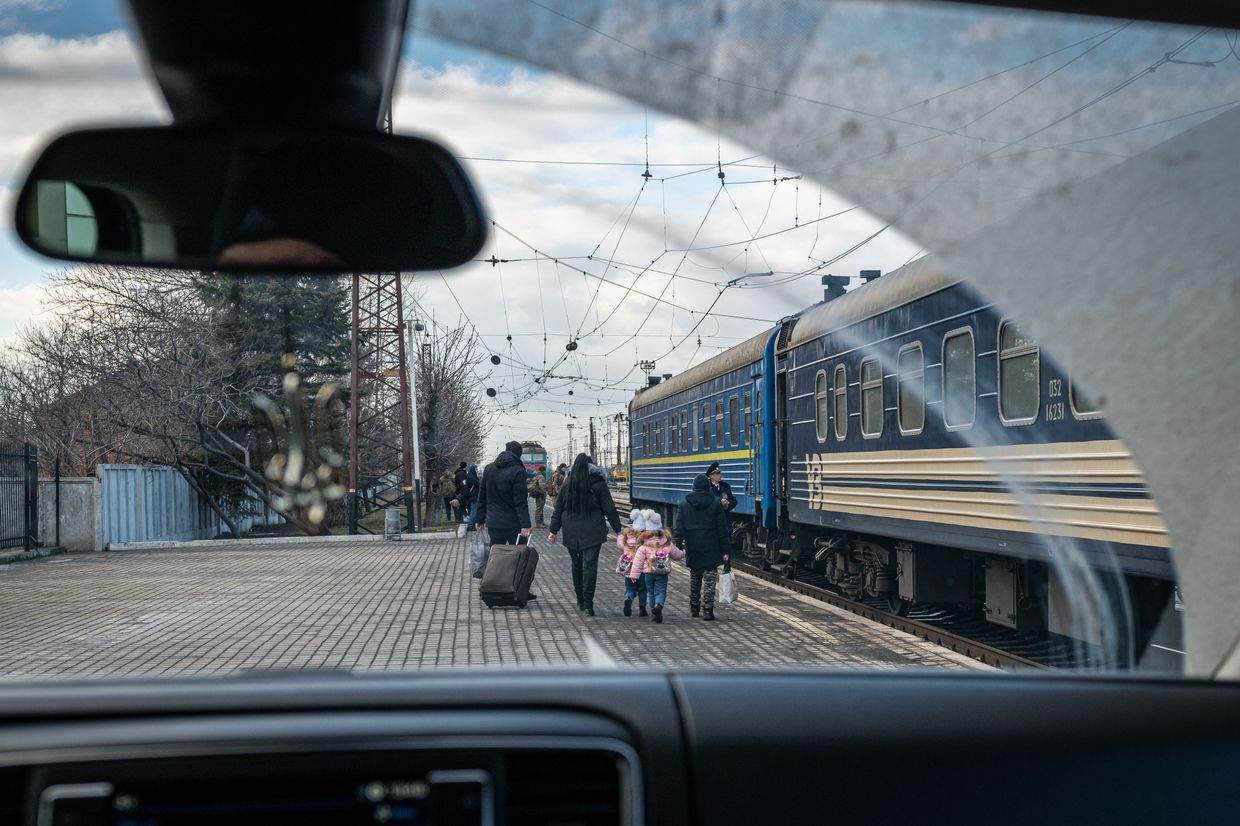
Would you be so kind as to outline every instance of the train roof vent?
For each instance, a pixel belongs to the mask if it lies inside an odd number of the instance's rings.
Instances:
[[[787,347],[790,338],[797,321],[797,318],[791,318],[784,321],[781,325],[776,343],[776,352],[781,351]]]
[[[880,277],[882,274],[881,270],[861,270],[859,274],[862,279],[864,284],[867,284]]]

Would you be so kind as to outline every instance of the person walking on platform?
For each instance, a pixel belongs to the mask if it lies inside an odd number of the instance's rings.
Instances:
[[[719,500],[711,490],[711,483],[707,476],[699,475],[694,480],[693,491],[679,504],[673,539],[685,550],[686,563],[690,570],[690,607],[692,617],[702,616],[703,620],[714,620],[715,591],[718,579],[718,566],[729,561],[730,533],[727,516]]]
[[[476,510],[480,486],[477,468],[476,464],[469,464],[465,470],[462,483],[458,491],[458,495],[461,500],[461,508],[463,519],[468,525],[467,530],[473,530],[473,526]]]
[[[527,485],[528,495],[534,499],[535,527],[540,528],[547,527],[544,521],[544,511],[547,494],[546,479],[546,466],[539,464],[535,469]]]
[[[646,529],[645,512],[640,509],[633,509],[630,513],[629,526],[624,528],[617,536],[617,545],[621,555],[614,570],[625,578],[625,598],[622,613],[626,616],[632,616],[632,602],[637,599],[640,616],[647,617],[647,591],[642,573],[632,564],[645,535]]]
[[[548,483],[548,495],[552,497],[558,497],[561,491],[565,478],[568,466],[562,462],[553,474]]]
[[[722,480],[722,472],[718,462],[712,462],[705,473],[709,481],[709,489],[712,494],[720,503],[725,513],[729,513],[736,507],[737,503],[729,483]]]
[[[653,510],[648,509],[644,513],[647,530],[643,534],[644,538],[633,559],[633,567],[641,571],[648,592],[653,622],[662,624],[663,620],[663,609],[666,599],[667,585],[673,560],[685,559],[685,552],[673,544],[671,532],[664,529],[660,515]]]
[[[491,545],[515,544],[519,536],[530,537],[531,529],[527,493],[526,471],[521,459],[522,443],[510,440],[496,459],[484,469],[476,521],[476,525],[484,525],[488,528]]]
[[[578,455],[556,500],[548,535],[549,541],[554,545],[562,528],[564,544],[570,555],[572,579],[578,607],[588,616],[594,616],[594,599],[600,550],[607,538],[609,524],[614,532],[619,533],[622,527],[619,515],[601,470],[592,464],[588,456],[583,453]]]
[[[467,489],[467,462],[461,461],[453,476],[458,504],[455,509],[455,518],[458,523],[465,523],[469,510],[469,495]]]

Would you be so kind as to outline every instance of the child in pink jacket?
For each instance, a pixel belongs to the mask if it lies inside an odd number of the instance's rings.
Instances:
[[[647,616],[647,590],[640,569],[633,566],[633,561],[641,545],[646,526],[644,512],[636,509],[631,511],[629,525],[618,534],[617,543],[621,555],[615,570],[625,577],[626,587],[623,611],[625,616],[632,616],[632,601],[637,598],[640,616]]]
[[[666,600],[668,577],[673,561],[685,558],[685,553],[672,542],[670,531],[664,530],[659,513],[648,509],[645,513],[646,534],[633,559],[632,569],[640,570],[650,597],[651,611],[654,623],[662,623],[663,606]]]

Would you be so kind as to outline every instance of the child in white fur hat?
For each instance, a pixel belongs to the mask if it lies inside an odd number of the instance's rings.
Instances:
[[[664,529],[660,515],[651,509],[644,512],[646,530],[643,534],[642,543],[633,558],[632,568],[641,570],[649,595],[654,623],[663,623],[663,608],[666,598],[668,577],[673,560],[684,559],[685,553],[672,542],[671,532]]]
[[[617,536],[617,542],[621,555],[615,570],[625,577],[626,587],[623,611],[625,616],[631,616],[633,599],[637,599],[640,616],[647,616],[647,591],[641,571],[633,566],[634,557],[641,545],[646,527],[645,512],[635,509],[630,512],[629,526],[624,528]]]

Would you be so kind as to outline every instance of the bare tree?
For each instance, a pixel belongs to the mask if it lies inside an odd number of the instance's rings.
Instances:
[[[481,399],[481,390],[474,378],[474,366],[482,359],[482,347],[473,330],[464,324],[442,331],[438,336],[425,336],[415,355],[419,412],[418,418],[423,460],[423,490],[429,492],[444,470],[454,469],[459,461],[478,460],[487,434],[486,417]],[[441,503],[438,497],[428,494],[427,510],[428,522],[436,518]]]

